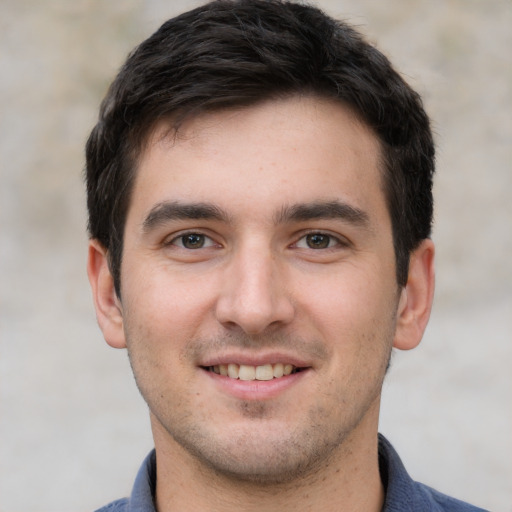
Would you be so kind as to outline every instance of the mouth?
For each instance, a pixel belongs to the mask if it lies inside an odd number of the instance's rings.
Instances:
[[[307,368],[297,367],[291,364],[287,363],[266,364],[257,366],[230,363],[211,366],[201,366],[203,370],[235,380],[250,381],[269,381],[275,379],[279,379],[306,370]]]

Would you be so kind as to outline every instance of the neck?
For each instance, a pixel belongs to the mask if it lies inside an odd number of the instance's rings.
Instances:
[[[307,475],[291,482],[277,484],[248,482],[220,474],[213,469],[205,466],[162,431],[160,427],[153,424],[157,461],[156,505],[158,512],[191,512],[199,510],[207,510],[211,512],[253,512],[264,510],[271,512],[284,512],[300,510],[304,512],[377,512],[381,510],[384,500],[384,490],[380,478],[378,462],[378,442],[376,429],[368,436],[358,434],[346,439],[330,459]]]

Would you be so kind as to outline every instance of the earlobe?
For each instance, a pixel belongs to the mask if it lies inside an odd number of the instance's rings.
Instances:
[[[121,303],[115,291],[113,278],[109,268],[107,251],[98,241],[93,239],[89,243],[87,270],[88,276],[92,291],[97,320],[105,339],[109,345],[115,348],[126,348],[123,324],[122,308]]]
[[[406,285],[402,290],[397,313],[397,325],[393,347],[403,350],[408,350],[416,347],[421,340],[430,316],[433,298],[435,282],[434,259],[435,250],[434,243],[429,239],[425,239],[416,250],[412,252],[410,259],[408,280]]]

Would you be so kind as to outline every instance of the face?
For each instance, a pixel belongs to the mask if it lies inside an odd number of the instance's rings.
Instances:
[[[380,391],[395,334],[398,299],[391,225],[385,202],[379,164],[379,145],[375,136],[340,104],[313,98],[291,98],[239,110],[204,115],[185,124],[177,137],[166,135],[166,126],[159,127],[141,159],[126,223],[119,308],[122,315],[122,329],[139,389],[150,407],[156,439],[174,453],[238,478],[262,481],[283,481],[314,470],[356,443],[376,434]]]

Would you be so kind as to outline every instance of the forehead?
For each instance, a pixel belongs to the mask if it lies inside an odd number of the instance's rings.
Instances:
[[[251,203],[273,215],[282,205],[314,200],[348,199],[357,206],[364,206],[366,196],[383,196],[381,182],[379,141],[370,129],[356,117],[352,111],[338,102],[312,97],[292,97],[287,99],[269,101],[249,107],[219,111],[200,115],[183,123],[177,132],[170,129],[169,123],[161,123],[154,130],[139,160],[130,210],[150,208],[160,201],[191,201],[224,202],[227,210],[235,211]]]

